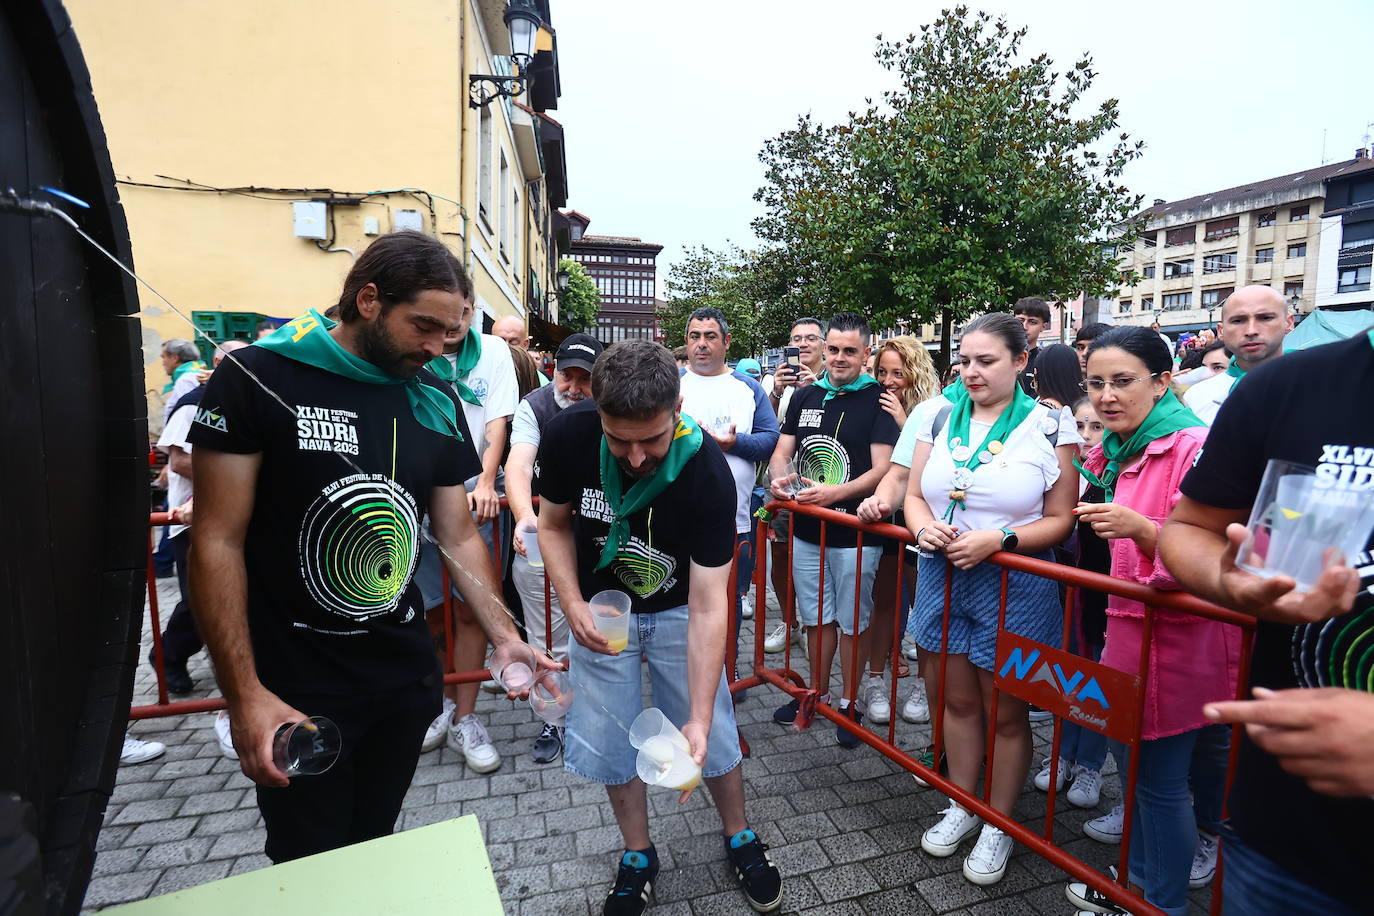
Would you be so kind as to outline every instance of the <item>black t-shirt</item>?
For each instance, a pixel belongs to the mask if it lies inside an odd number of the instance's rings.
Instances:
[[[900,433],[895,421],[880,405],[881,386],[871,385],[861,390],[838,394],[825,403],[827,391],[814,384],[795,390],[781,433],[796,437],[795,448],[804,478],[827,484],[837,484],[855,480],[872,469],[871,445],[895,445]],[[820,543],[820,521],[810,516],[797,513],[794,523],[795,535],[810,543]],[[854,529],[841,525],[830,525],[826,532],[826,546],[851,547],[857,542]],[[828,506],[832,510],[853,514],[862,500],[861,496]],[[876,545],[878,541],[868,537],[864,546]]]
[[[250,633],[259,678],[272,691],[343,693],[400,686],[436,672],[436,661],[418,587],[413,583],[422,522],[433,487],[458,486],[480,469],[460,408],[455,407],[463,442],[422,427],[414,418],[403,386],[360,383],[255,346],[239,351],[215,371],[206,387],[188,438],[196,449],[263,455],[245,545]],[[426,371],[422,379],[448,395],[448,387]],[[248,375],[238,360],[286,403],[281,403]]]
[[[1038,346],[1028,350],[1027,365],[1021,374],[1020,381],[1023,391],[1027,394],[1033,397],[1038,397],[1034,384],[1034,371],[1035,365],[1040,349]]]
[[[630,538],[609,566],[599,572],[594,571],[614,516],[604,497],[599,474],[602,431],[599,414],[594,403],[584,402],[560,411],[546,425],[539,445],[537,489],[542,500],[572,505],[579,584],[584,600],[610,588],[630,593],[634,613],[653,613],[687,604],[690,562],[714,568],[732,563],[735,542],[736,491],[733,476],[719,447],[709,435],[673,481],[647,507],[630,516]],[[621,491],[627,493],[635,480],[623,475]]]
[[[1316,467],[1318,475],[1344,487],[1374,487],[1374,347],[1366,334],[1351,339],[1282,356],[1244,377],[1222,406],[1194,466],[1180,487],[1194,501],[1218,508],[1250,510],[1269,459],[1279,459]],[[1303,880],[1356,907],[1368,906],[1369,868],[1374,861],[1374,801],[1329,797],[1312,792],[1302,780],[1283,771],[1272,756],[1245,740],[1229,805],[1234,825],[1247,843]],[[1370,563],[1374,540],[1363,554],[1346,561],[1365,573],[1353,609],[1340,619],[1299,627],[1259,621],[1252,666],[1252,684],[1274,689],[1332,686],[1369,690],[1370,660],[1362,654],[1374,636],[1374,564]]]

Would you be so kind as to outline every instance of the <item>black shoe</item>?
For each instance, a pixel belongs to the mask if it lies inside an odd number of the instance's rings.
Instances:
[[[751,829],[747,829],[734,837],[728,837],[724,839],[727,857],[734,869],[741,887],[751,907],[758,912],[769,912],[780,908],[783,898],[780,872],[766,855],[767,846],[761,842]]]
[[[790,725],[794,723],[800,708],[800,700],[795,698],[773,712],[773,720],[779,724]]]
[[[643,853],[626,850],[622,857],[614,886],[606,898],[603,907],[603,916],[638,916],[646,909],[652,890],[652,884],[658,875],[659,865],[656,854],[651,858]]]
[[[546,764],[557,759],[561,753],[563,748],[562,728],[546,723],[541,732],[534,742],[531,752],[531,757],[535,763]]]
[[[917,757],[918,762],[931,769],[935,769],[934,746],[929,744]],[[942,776],[948,776],[948,764],[947,757],[942,751],[939,762],[938,773]],[[913,773],[914,780],[923,787],[928,787],[929,784]]]
[[[167,671],[165,678],[166,684],[169,694],[183,696],[190,694],[194,688],[194,683],[188,672],[183,669],[179,671]]]
[[[861,739],[857,736],[837,725],[837,743],[843,747],[851,749],[859,746]],[[857,724],[862,724],[862,713],[857,709],[857,705],[852,703],[849,708],[840,712],[850,718]]]

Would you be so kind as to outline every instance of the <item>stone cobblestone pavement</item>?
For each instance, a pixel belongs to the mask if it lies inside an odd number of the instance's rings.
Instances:
[[[773,724],[770,714],[783,700],[779,691],[759,686],[736,709],[752,754],[743,764],[748,815],[785,877],[784,914],[1008,914],[1073,914],[1062,890],[1067,875],[1018,845],[1004,880],[985,889],[965,881],[960,868],[968,847],[943,860],[920,850],[920,833],[937,820],[944,798],[868,747],[846,750],[835,743],[835,729],[822,720],[803,733]],[[613,878],[621,841],[602,788],[565,772],[559,764],[536,765],[527,752],[541,725],[528,708],[482,692],[478,708],[503,759],[502,768],[488,776],[468,772],[459,755],[445,747],[422,755],[397,828],[408,829],[467,814],[478,815],[506,911],[511,916],[597,913]],[[121,769],[102,830],[84,913],[268,866],[262,851],[265,836],[251,784],[232,761],[221,756],[212,730],[213,713],[140,721],[130,727],[134,736],[167,744],[163,758]],[[717,819],[704,790],[678,806],[675,793],[650,790],[653,835],[663,864],[651,912],[663,916],[716,916],[751,913],[724,858]],[[1100,868],[1113,864],[1118,850],[1085,838],[1080,825],[1119,800],[1115,777],[1110,777],[1099,809],[1084,811],[1063,805],[1056,812],[1056,838],[1067,850]],[[1015,815],[1034,829],[1043,829],[1044,798],[1028,782]],[[897,723],[897,744],[912,753],[929,744],[929,727]],[[135,687],[135,705],[156,702],[152,672],[143,665]],[[212,693],[213,678],[202,655],[191,666],[199,697]],[[159,580],[159,601],[165,615],[176,603],[175,579]],[[1037,760],[1049,750],[1050,727],[1037,725]],[[1205,914],[1210,895],[1195,891],[1189,914]],[[753,621],[744,621],[741,646],[752,646]],[[145,618],[144,657],[151,641]]]

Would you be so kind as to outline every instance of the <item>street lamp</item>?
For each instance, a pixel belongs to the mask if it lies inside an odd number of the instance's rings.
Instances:
[[[484,107],[498,97],[517,97],[526,91],[528,80],[526,73],[535,53],[536,36],[542,22],[532,0],[510,0],[502,18],[510,32],[511,44],[510,58],[514,66],[515,75],[472,74],[469,78],[469,106],[475,108]]]

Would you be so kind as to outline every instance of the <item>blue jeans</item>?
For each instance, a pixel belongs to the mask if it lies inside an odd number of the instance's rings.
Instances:
[[[654,613],[632,614],[627,647],[614,657],[589,651],[573,638],[569,644],[569,673],[578,697],[568,712],[565,751],[565,769],[584,778],[608,785],[621,785],[636,777],[636,751],[629,743],[627,730],[645,705],[641,693],[641,657],[646,657],[653,704],[680,729],[690,716],[688,665],[688,609],[685,605]],[[722,775],[740,765],[742,758],[734,710],[722,669],[714,697],[711,728],[703,774],[707,779]]]
[[[1197,826],[1213,834],[1219,833],[1222,828],[1222,813],[1225,796],[1225,781],[1229,755],[1231,730],[1229,726],[1219,724],[1206,726],[1199,730],[1190,768],[1190,781],[1193,793],[1193,804]]]
[[[1223,913],[1227,916],[1356,916],[1357,910],[1327,895],[1318,889],[1301,881],[1276,863],[1247,846],[1240,837],[1227,830],[1222,846],[1223,868]]]
[[[1196,826],[1189,788],[1189,769],[1200,729],[1164,738],[1141,741],[1139,775],[1136,789],[1133,834],[1129,854],[1129,879],[1144,889],[1146,900],[1172,916],[1183,916],[1187,913],[1190,869],[1197,842]]]

